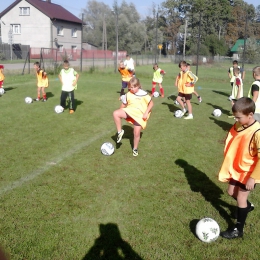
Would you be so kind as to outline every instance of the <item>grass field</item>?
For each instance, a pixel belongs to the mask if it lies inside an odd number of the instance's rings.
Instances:
[[[230,241],[220,238],[215,242],[208,244],[199,241],[195,234],[195,227],[198,220],[206,216],[213,218],[218,222],[223,231],[234,222],[230,215],[236,203],[224,192],[228,185],[218,182],[217,176],[223,157],[223,141],[234,120],[227,117],[230,112],[230,103],[228,99],[230,88],[227,72],[228,68],[219,66],[203,66],[199,68],[199,80],[196,87],[203,100],[200,104],[194,96],[192,100],[194,120],[176,119],[172,113],[180,107],[173,104],[177,91],[173,84],[178,71],[177,64],[160,64],[167,73],[164,78],[165,98],[154,98],[154,108],[147,127],[143,132],[139,146],[139,157],[133,157],[131,145],[133,136],[131,126],[122,121],[125,132],[121,145],[117,145],[113,156],[105,156],[100,153],[100,146],[106,141],[114,143],[116,131],[112,117],[112,112],[119,107],[120,75],[112,73],[113,69],[105,71],[97,70],[93,73],[82,73],[78,83],[78,89],[75,93],[77,101],[77,110],[71,116],[67,109],[61,114],[56,114],[53,109],[59,102],[61,88],[57,76],[50,76],[50,86],[47,91],[48,101],[26,104],[23,99],[27,96],[36,98],[36,80],[33,75],[6,75],[5,87],[7,92],[0,99],[1,166],[0,183],[0,243],[13,260],[60,260],[131,259],[156,260],[160,259],[209,260],[237,259],[250,260],[259,259],[259,201],[258,187],[250,194],[250,199],[256,206],[255,210],[249,214],[245,228],[244,238]],[[137,67],[137,75],[140,79],[144,89],[151,91],[152,66]],[[249,67],[244,85],[244,94],[247,94],[252,78]],[[222,113],[221,117],[216,118],[211,115],[214,108],[221,108]]]

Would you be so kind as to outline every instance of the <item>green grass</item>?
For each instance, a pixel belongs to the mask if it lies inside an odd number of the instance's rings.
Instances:
[[[233,223],[230,214],[235,204],[225,191],[228,185],[218,182],[217,176],[223,157],[223,141],[234,120],[226,117],[230,111],[230,103],[228,99],[230,86],[227,75],[228,67],[215,66],[199,68],[197,90],[204,100],[200,105],[194,96],[192,100],[194,120],[176,119],[172,113],[179,108],[173,102],[177,92],[173,86],[178,70],[177,64],[161,64],[161,68],[167,72],[163,83],[167,97],[154,99],[155,105],[147,127],[143,132],[139,146],[139,157],[133,157],[131,149],[132,137],[132,126],[122,121],[125,131],[121,144],[112,156],[103,156],[100,151],[100,146],[107,141],[114,143],[116,131],[112,117],[112,112],[119,107],[118,94],[121,85],[120,74],[112,74],[113,67],[105,71],[98,69],[93,73],[82,73],[76,93],[77,105],[76,113],[70,115],[67,110],[61,114],[55,114],[54,107],[58,104],[61,90],[57,77],[51,75],[47,103],[37,102],[26,104],[23,98],[36,96],[36,81],[33,75],[16,76],[6,75],[5,87],[7,91],[0,99],[1,166],[0,183],[0,243],[10,255],[12,259],[42,259],[46,260],[97,259],[167,259],[209,260],[230,259],[258,259],[259,246],[259,198],[257,190],[252,192],[250,198],[257,208],[248,216],[243,239],[229,241],[219,238],[215,243],[207,244],[197,239],[194,231],[197,221],[206,216],[215,219],[223,230]],[[144,89],[151,90],[152,70],[150,66],[137,67],[137,75],[140,79]],[[251,73],[247,73],[243,92],[246,96],[252,80]],[[211,114],[214,108],[221,108],[223,114],[218,118],[214,118]],[[108,251],[110,258],[100,256]]]

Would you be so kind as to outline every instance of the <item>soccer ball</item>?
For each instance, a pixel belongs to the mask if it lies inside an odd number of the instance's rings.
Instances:
[[[178,118],[181,118],[183,114],[184,113],[180,110],[178,110],[174,112],[174,116]]]
[[[216,117],[220,117],[222,113],[220,109],[216,109],[213,111],[213,115]]]
[[[106,142],[102,144],[101,149],[101,153],[104,155],[109,156],[113,154],[114,152],[114,148],[113,144],[109,142]]]
[[[179,105],[179,102],[176,100],[175,99],[174,104]]]
[[[33,102],[32,98],[30,97],[26,97],[25,99],[25,103],[29,104]]]
[[[199,239],[204,242],[209,243],[215,241],[218,237],[220,233],[220,229],[218,224],[216,221],[211,218],[203,218],[197,223],[196,228],[196,234]]]
[[[3,95],[5,91],[4,88],[0,88],[0,95]]]
[[[58,105],[54,107],[56,108],[54,109],[57,114],[58,112],[58,114],[63,112],[64,110],[64,108],[62,106]]]
[[[154,97],[159,97],[159,92],[155,91],[153,94]]]

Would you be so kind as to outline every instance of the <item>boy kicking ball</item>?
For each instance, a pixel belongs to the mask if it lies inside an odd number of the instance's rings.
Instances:
[[[256,183],[260,183],[260,160],[259,162],[260,154],[260,123],[254,119],[255,105],[254,101],[251,98],[243,97],[236,101],[232,107],[232,111],[236,122],[230,130],[225,142],[224,155],[224,160],[218,177],[221,182],[228,182],[228,194],[237,201],[237,222],[233,228],[220,233],[223,238],[230,239],[241,237],[243,236],[245,222],[247,217],[248,213],[254,209],[254,205],[248,201],[249,194],[255,187]]]

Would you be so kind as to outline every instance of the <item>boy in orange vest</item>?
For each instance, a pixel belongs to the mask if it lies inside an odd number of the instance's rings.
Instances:
[[[248,201],[249,194],[255,187],[256,183],[260,183],[260,160],[259,162],[260,154],[260,123],[254,119],[255,105],[254,101],[247,97],[242,97],[236,101],[232,107],[232,111],[236,122],[230,130],[225,142],[224,155],[224,160],[221,168],[218,177],[221,182],[229,182],[227,193],[237,201],[237,222],[233,228],[220,233],[223,238],[231,239],[241,237],[243,236],[243,230],[248,213],[254,209],[254,205]]]

